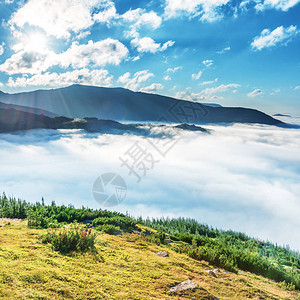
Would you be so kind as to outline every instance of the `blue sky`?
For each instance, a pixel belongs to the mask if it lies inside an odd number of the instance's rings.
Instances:
[[[261,109],[269,113],[300,113],[300,0],[252,0],[240,1],[218,0],[157,0],[153,1],[65,0],[31,0],[25,1],[3,0],[0,3],[0,17],[2,21],[0,29],[0,90],[7,92],[15,92],[65,86],[75,83],[103,86],[120,86],[136,91],[152,92],[200,102],[212,102],[227,106],[243,106]]]

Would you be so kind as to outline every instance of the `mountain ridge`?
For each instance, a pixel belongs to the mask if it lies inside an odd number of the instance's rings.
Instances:
[[[282,122],[258,110],[240,107],[218,107],[205,105],[195,102],[183,100],[161,95],[139,92],[134,92],[130,90],[118,87],[117,88],[76,85],[56,89],[42,90],[38,90],[30,92],[11,94],[0,94],[0,101],[10,104],[27,106],[44,110],[59,115],[71,118],[94,117],[101,119],[106,119],[119,121],[150,122],[185,123],[195,124],[222,123],[256,123],[272,125],[277,125],[282,124]]]

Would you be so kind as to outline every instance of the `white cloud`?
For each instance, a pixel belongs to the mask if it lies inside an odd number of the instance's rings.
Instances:
[[[300,134],[298,130],[289,130],[272,126],[246,125],[237,124],[232,126],[205,126],[212,129],[212,134],[206,135],[195,132],[184,132],[179,142],[168,153],[167,158],[163,159],[150,170],[140,184],[136,183],[136,177],[128,175],[128,169],[120,166],[119,157],[137,141],[141,147],[150,147],[144,138],[133,135],[89,134],[85,132],[60,132],[49,130],[33,130],[21,135],[11,134],[1,134],[0,145],[0,154],[2,161],[0,176],[0,185],[4,187],[6,193],[32,202],[39,201],[43,195],[47,204],[54,200],[59,204],[63,203],[67,206],[70,202],[77,207],[86,206],[94,208],[100,208],[99,204],[92,198],[91,187],[96,178],[104,173],[112,171],[122,175],[128,187],[128,196],[121,205],[114,208],[118,211],[146,217],[157,217],[170,215],[195,218],[201,222],[224,229],[233,229],[262,239],[266,239],[283,244],[290,244],[291,248],[300,249],[299,232],[300,221],[299,186],[300,175],[299,171],[300,157]]]
[[[111,64],[116,65],[120,64],[122,60],[126,58],[128,54],[128,49],[119,41],[108,38],[102,41],[94,42],[89,40],[88,44],[79,44],[78,42],[74,42],[68,50],[60,54],[54,52],[45,48],[38,49],[39,51],[24,48],[22,43],[15,45],[14,49],[16,52],[0,66],[0,71],[6,72],[9,75],[22,73],[35,74],[43,72],[54,66],[58,65],[65,68],[71,66],[74,68],[80,68],[85,67],[91,64],[94,66],[103,66],[107,64]]]
[[[202,64],[206,67],[208,67],[212,66],[214,61],[212,60],[206,60],[202,61]]]
[[[136,61],[140,59],[140,56],[138,55],[134,57],[133,56],[132,61]]]
[[[251,44],[252,49],[255,50],[261,50],[265,48],[273,47],[279,44],[283,44],[286,45],[294,37],[299,33],[296,26],[292,25],[286,28],[282,26],[278,27],[272,31],[268,30],[270,29],[265,29],[261,32],[260,36],[256,36]]]
[[[241,86],[238,84],[231,83],[231,84],[224,85],[224,84],[217,86],[218,87],[207,88],[198,93],[191,93],[187,90],[178,92],[175,94],[175,98],[177,98],[192,101],[217,100],[223,99],[223,97],[218,95],[218,96],[215,94],[224,93],[230,90],[232,90],[233,91],[239,87]]]
[[[3,42],[4,43],[0,44],[0,57],[4,52],[4,47],[5,43]]]
[[[118,78],[118,82],[125,83],[127,83],[130,79],[131,74],[128,72],[125,73]]]
[[[138,28],[142,25],[148,25],[155,29],[159,28],[162,22],[162,18],[152,11],[148,12],[147,12],[143,9],[139,8],[137,9],[128,11],[121,16],[122,19],[127,22],[133,23],[132,27]]]
[[[40,73],[45,71],[52,66],[59,64],[56,54],[52,51],[48,50],[41,51],[41,52],[21,50],[14,54],[3,63],[0,67],[0,71],[5,72],[10,75],[15,74],[25,73],[32,74]]]
[[[138,52],[148,52],[155,53],[159,51],[164,51],[169,47],[173,46],[175,42],[170,40],[161,45],[161,43],[156,43],[152,38],[148,37],[141,38],[137,37],[131,41],[131,44],[135,47],[136,47]]]
[[[256,89],[251,92],[246,95],[251,98],[261,95],[263,93],[261,89]]]
[[[148,80],[149,78],[154,76],[154,74],[150,72],[148,71],[150,70],[142,70],[144,71],[140,71],[136,72],[131,78],[131,74],[128,72],[127,72],[118,78],[118,82],[122,83],[124,86],[126,88],[134,91],[139,90],[140,84]]]
[[[172,78],[168,75],[167,75],[162,78],[166,81],[170,81],[171,79]]]
[[[215,83],[218,81],[218,78],[213,79],[215,80],[210,81],[206,81],[201,83],[203,85],[207,85]]]
[[[231,50],[231,47],[229,46],[224,48],[220,51],[217,51],[218,54],[222,54],[226,52]]]
[[[297,90],[300,90],[300,86],[297,86],[293,89]]]
[[[176,17],[182,15],[186,15],[192,18],[201,15],[200,20],[211,22],[222,18],[222,14],[218,13],[218,8],[228,3],[230,0],[165,0],[166,4],[165,10],[165,14],[166,18],[171,18]]]
[[[141,88],[140,90],[141,92],[152,93],[163,89],[165,87],[162,84],[158,83],[154,83],[146,87]]]
[[[208,95],[213,95],[213,94],[225,92],[229,90],[235,89],[241,86],[238,84],[231,83],[226,85],[222,84],[220,86],[209,88],[204,89],[202,92],[203,94]]]
[[[71,47],[66,51],[59,55],[60,65],[64,67],[72,66],[74,68],[78,68],[85,67],[92,63],[96,66],[103,66],[107,64],[119,65],[123,59],[127,57],[128,53],[128,50],[122,43],[114,39],[108,38],[104,40],[96,42],[90,41],[86,44],[80,44],[77,42],[73,42]]]
[[[89,70],[85,68],[84,69],[76,70],[68,72],[62,73],[51,73],[37,74],[30,77],[26,76],[20,77],[13,79],[11,76],[8,81],[7,86],[12,87],[41,86],[65,86],[73,84],[83,84],[97,86],[111,86],[113,77],[109,74],[107,70],[99,69]]]
[[[280,92],[280,89],[275,89],[274,92],[270,93],[271,97],[272,96]]]
[[[80,33],[76,35],[76,39],[79,40],[85,38],[90,35],[91,35],[91,32],[89,31],[84,31],[80,32]]]
[[[168,72],[175,73],[177,71],[182,69],[182,66],[178,66],[173,68],[169,68],[165,71]]]
[[[200,71],[197,73],[192,74],[192,79],[196,80],[200,79],[201,75],[202,75],[202,71]]]
[[[72,32],[77,33],[92,26],[94,23],[92,16],[92,11],[94,8],[98,8],[105,4],[108,1],[98,0],[87,0],[83,1],[79,0],[30,0],[15,12],[9,22],[12,27],[24,28],[26,24],[36,26],[44,30],[47,34],[52,35],[58,38],[69,38]]]
[[[260,2],[255,6],[256,10],[261,11],[268,9],[275,9],[284,11],[288,11],[291,8],[300,3],[300,0],[265,0]]]
[[[182,91],[180,92],[176,92],[174,97],[178,99],[187,100],[196,102],[198,101],[202,101],[206,100],[206,97],[201,93],[191,93],[187,91]]]
[[[119,16],[117,13],[114,2],[109,1],[103,1],[102,7],[102,10],[93,16],[93,20],[97,22],[102,23],[110,24],[111,21],[115,19],[119,18]]]

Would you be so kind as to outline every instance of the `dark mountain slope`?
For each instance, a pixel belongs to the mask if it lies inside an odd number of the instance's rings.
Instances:
[[[15,109],[19,111],[27,112],[40,115],[44,115],[49,117],[53,117],[57,116],[57,115],[51,112],[43,110],[44,109],[35,108],[27,106],[16,105],[12,104],[8,104],[0,102],[0,108],[3,109]]]
[[[116,134],[122,134],[126,132],[145,136],[160,137],[162,134],[153,134],[149,128],[145,128],[139,124],[123,124],[116,121],[108,120],[102,120],[95,118],[88,118],[76,119],[64,117],[63,116],[51,118],[43,115],[39,115],[13,109],[4,109],[0,108],[0,133],[4,133],[34,129],[82,129],[91,132],[96,132]],[[199,126],[184,124],[173,126],[175,128],[192,131],[200,131],[208,133],[209,131]],[[158,125],[162,127],[169,125]]]
[[[218,107],[207,106],[202,104],[188,101],[180,100],[160,95],[135,92],[121,88],[106,88],[74,85],[69,87],[49,90],[40,90],[32,92],[13,94],[0,94],[0,101],[7,103],[29,106],[53,112],[58,115],[63,115],[71,118],[94,117],[122,121],[162,121],[180,123],[192,123],[196,124],[211,123],[230,123],[234,122],[245,123],[257,123],[274,125],[282,123],[268,115],[256,110],[244,108]]]

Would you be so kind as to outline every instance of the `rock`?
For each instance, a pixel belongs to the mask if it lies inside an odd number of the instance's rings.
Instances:
[[[132,233],[135,234],[141,235],[141,232],[137,230],[133,230]]]
[[[154,255],[156,255],[160,257],[169,257],[169,253],[166,251],[159,251],[159,252]]]
[[[207,270],[205,271],[214,277],[217,277],[214,271],[210,270]]]
[[[214,269],[213,272],[216,273],[221,273],[220,269]]]
[[[170,288],[169,293],[185,290],[191,289],[195,289],[198,285],[190,280],[189,279],[185,281],[184,281],[179,284],[178,284],[175,286]]]

